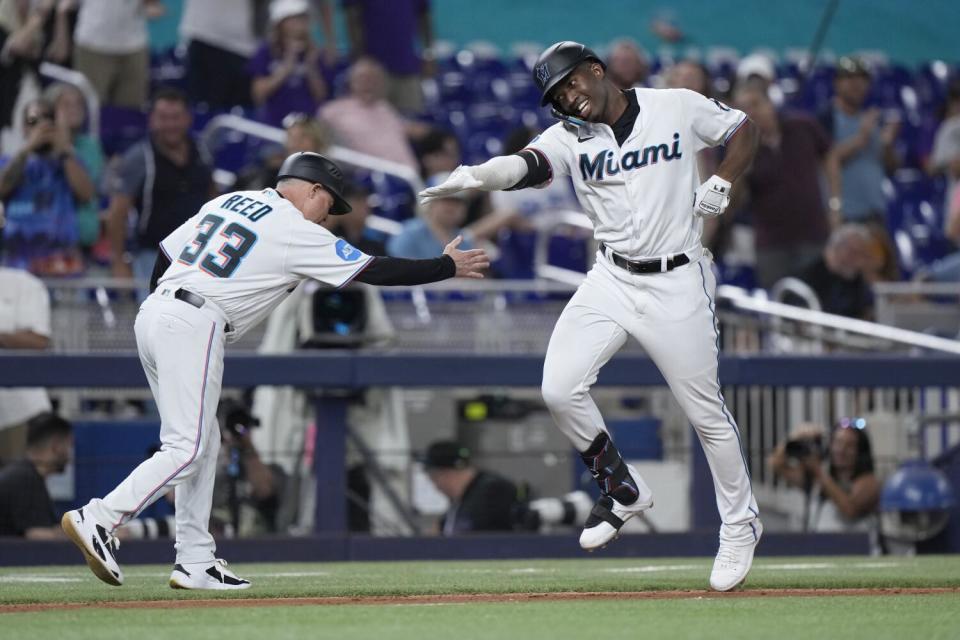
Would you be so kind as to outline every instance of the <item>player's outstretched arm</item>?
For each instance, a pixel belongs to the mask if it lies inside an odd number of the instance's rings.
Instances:
[[[461,165],[451,173],[443,183],[426,189],[419,193],[423,205],[433,200],[451,196],[462,191],[473,189],[478,189],[486,191],[503,190],[508,189],[518,184],[527,174],[527,163],[520,155],[496,156],[481,165],[470,166]]]
[[[482,249],[462,251],[457,248],[462,241],[462,236],[458,236],[446,246],[442,255],[431,259],[409,259],[394,257],[374,257],[356,277],[357,281],[373,285],[396,286],[411,286],[444,280],[455,277],[482,278],[482,271],[489,267],[489,258]]]

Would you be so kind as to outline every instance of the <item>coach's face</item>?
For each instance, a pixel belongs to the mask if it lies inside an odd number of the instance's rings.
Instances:
[[[307,192],[304,204],[304,212],[305,218],[321,225],[327,218],[330,210],[334,203],[333,197],[322,185],[316,184],[312,184]]]
[[[330,210],[334,203],[333,197],[322,185],[302,180],[287,180],[278,185],[278,189],[281,193],[294,207],[300,211],[306,220],[320,225],[327,219]]]
[[[597,122],[602,118],[607,106],[607,94],[603,85],[604,71],[600,64],[587,62],[580,65],[575,69],[551,90],[551,98],[561,112],[586,121]]]

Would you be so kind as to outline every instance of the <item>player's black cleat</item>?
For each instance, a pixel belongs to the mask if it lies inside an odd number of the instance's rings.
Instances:
[[[113,586],[119,586],[123,584],[123,575],[116,558],[116,551],[119,546],[119,541],[113,536],[107,532],[106,528],[96,522],[81,509],[66,512],[61,521],[61,526],[70,539],[74,542],[84,555],[88,565],[95,575],[104,582]]]
[[[211,562],[186,565],[182,564],[176,564],[170,577],[169,584],[171,588],[178,589],[213,590],[240,590],[249,588],[252,584],[244,579],[240,578],[228,568],[226,561],[219,558]]]

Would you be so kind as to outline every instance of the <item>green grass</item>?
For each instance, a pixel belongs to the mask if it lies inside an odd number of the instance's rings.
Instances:
[[[278,640],[308,638],[419,640],[434,638],[456,639],[545,640],[616,637],[625,638],[774,638],[778,640],[824,638],[833,640],[901,638],[954,639],[960,630],[959,599],[954,596],[908,596],[724,599],[511,603],[483,603],[464,605],[339,606],[255,608],[160,610],[84,610],[5,614],[0,637],[41,639],[60,638],[99,640],[161,638]]]
[[[374,638],[378,640],[443,638],[525,640],[606,636],[656,638],[812,638],[960,638],[960,594],[741,598],[704,598],[693,595],[678,599],[385,604],[379,605],[142,609],[104,609],[94,603],[127,600],[180,600],[198,598],[259,598],[470,593],[705,590],[712,560],[701,558],[665,559],[594,559],[560,560],[236,565],[237,572],[255,583],[249,591],[223,594],[174,591],[166,586],[170,566],[125,566],[126,584],[116,589],[98,582],[84,566],[0,569],[0,603],[93,603],[79,609],[0,614],[0,639],[83,638],[138,640],[181,638],[279,639],[286,638]],[[813,588],[960,587],[960,555],[916,558],[757,558],[747,588]]]
[[[619,559],[533,560],[452,562],[322,563],[231,565],[242,576],[251,580],[255,586],[248,591],[228,593],[217,597],[251,597],[255,598],[473,593],[699,590],[706,588],[712,560],[700,558],[664,559]],[[748,580],[748,588],[960,587],[960,556],[924,556],[916,558],[758,558]],[[126,566],[124,587],[110,587],[97,580],[84,565],[65,567],[0,569],[0,603],[83,602],[209,598],[211,593],[174,591],[166,585],[171,567],[166,565]]]

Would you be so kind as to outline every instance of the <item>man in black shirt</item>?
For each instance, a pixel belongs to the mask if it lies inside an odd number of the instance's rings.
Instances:
[[[440,523],[440,529],[443,535],[485,531],[508,531],[513,529],[512,513],[518,501],[518,489],[512,482],[493,473],[477,469],[471,465],[469,449],[451,441],[438,441],[429,446],[423,461],[432,482],[452,503]]]
[[[216,195],[210,160],[197,145],[190,132],[192,121],[190,106],[185,94],[174,88],[161,88],[154,94],[149,119],[149,137],[129,149],[124,156],[110,190],[108,229],[112,253],[111,260],[114,277],[123,278],[135,277],[142,282],[149,278],[157,255],[159,242],[194,214],[208,200]],[[129,217],[132,211],[137,212],[135,223],[135,251],[127,252],[127,234]]]
[[[860,319],[869,319],[873,313],[873,298],[871,289],[863,276],[863,267],[867,260],[871,239],[869,231],[861,225],[847,224],[833,231],[821,256],[797,273],[796,277],[810,286],[817,296],[824,312]],[[794,303],[794,297],[788,296],[786,303]]]
[[[26,457],[7,466],[0,471],[0,536],[12,536],[38,540],[64,538],[45,483],[45,478],[50,475],[63,472],[71,458],[73,443],[72,426],[65,420],[51,413],[43,413],[31,419],[28,424],[27,448]]]

